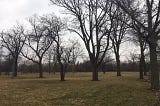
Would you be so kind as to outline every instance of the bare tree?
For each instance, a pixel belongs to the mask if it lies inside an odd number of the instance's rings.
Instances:
[[[1,36],[2,46],[6,48],[11,54],[13,58],[13,66],[12,64],[13,68],[12,66],[13,77],[16,77],[17,75],[18,61],[19,55],[24,45],[26,38],[24,35],[24,28],[21,26],[19,25],[10,30],[5,32],[1,32]]]
[[[105,75],[106,71],[105,68],[107,64],[113,62],[114,60],[111,55],[112,54],[108,52],[105,56],[102,63],[101,64],[101,69]]]
[[[138,63],[139,59],[139,54],[138,54],[134,52],[130,52],[129,57],[130,57],[130,61],[132,64],[131,63],[132,69],[132,71],[137,71],[134,69],[138,69],[136,67],[136,63]]]
[[[56,55],[56,59],[60,66],[60,73],[61,81],[65,81],[65,68],[64,59],[62,55],[64,54],[64,48],[61,41],[61,37],[64,29],[65,29],[65,24],[61,21],[62,20],[54,15],[50,14],[51,15],[47,14],[49,15],[44,16],[41,18],[43,25],[47,30],[47,36],[55,42],[56,48],[55,46]]]
[[[45,55],[45,59],[47,63],[48,67],[47,69],[48,69],[49,74],[52,72],[53,68],[54,65],[56,60],[54,60],[54,55],[57,55],[55,53],[53,43],[51,46],[47,51]]]
[[[84,56],[84,51],[81,45],[78,40],[79,39],[75,40],[77,39],[72,40],[74,39],[71,40],[71,38],[69,41],[71,44],[69,48],[70,48],[70,50],[71,60],[70,58],[71,62],[70,64],[72,65],[72,71],[76,71],[73,69],[75,69],[76,63],[78,60],[79,59],[81,58],[81,60]]]
[[[116,6],[110,11],[113,12],[111,15],[114,15],[113,26],[112,36],[110,37],[113,45],[113,48],[116,60],[117,68],[117,76],[121,76],[120,61],[120,48],[121,42],[122,44],[125,40],[124,39],[127,33],[128,26],[127,24],[129,21],[129,19],[126,13],[125,13],[118,7]]]
[[[157,53],[156,51],[157,47],[157,41],[160,37],[159,35],[160,33],[160,1],[158,0],[138,0],[140,1],[132,0],[111,0],[114,2],[126,12],[131,18],[132,19],[138,23],[147,33],[146,37],[145,37],[149,45],[150,53],[151,72],[151,89],[159,89],[159,77],[158,70]],[[136,16],[137,14],[137,12],[139,16],[144,16],[144,18],[143,20],[139,19],[140,18]]]
[[[48,63],[48,67],[49,73],[53,72],[55,75],[56,70],[56,66],[58,62],[57,61],[57,56],[56,49],[56,45],[53,41],[53,43],[46,53],[45,57]]]
[[[66,13],[71,14],[74,18],[74,28],[70,28],[69,27],[70,31],[77,33],[83,41],[88,52],[91,64],[92,64],[93,70],[92,80],[95,81],[99,80],[98,79],[98,69],[104,58],[106,53],[110,48],[109,37],[112,29],[112,25],[113,17],[111,17],[107,14],[110,10],[112,6],[108,1],[106,1],[100,0],[102,1],[94,0],[50,0],[53,4],[57,5],[66,9]],[[76,29],[75,27],[76,25]]]
[[[145,56],[144,51],[145,51],[147,47],[147,43],[145,38],[144,37],[146,33],[141,27],[142,26],[140,26],[133,21],[132,25],[133,24],[132,28],[133,27],[131,30],[131,34],[133,35],[132,38],[133,36],[132,40],[134,43],[139,45],[140,49],[140,64],[139,67],[140,65],[139,71],[140,69],[140,79],[143,79],[143,72],[145,76],[146,74],[147,76],[146,64],[145,60]]]
[[[27,35],[27,39],[25,45],[26,47],[24,51],[23,49],[22,55],[29,60],[30,60],[35,63],[39,66],[39,77],[42,78],[43,78],[42,61],[43,58],[45,54],[52,44],[53,43],[53,39],[50,39],[47,35],[47,29],[44,27],[42,22],[41,21],[41,17],[35,16],[34,16],[29,19],[30,26],[31,24],[32,29]],[[29,49],[26,49],[27,48]]]

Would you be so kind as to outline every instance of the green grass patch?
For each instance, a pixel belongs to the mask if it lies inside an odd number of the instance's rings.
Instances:
[[[149,90],[150,86],[150,84],[145,80],[138,80],[138,73],[124,73],[123,72],[122,77],[116,77],[116,73],[110,73],[102,74],[104,73],[99,73],[99,77],[100,81],[91,81],[91,73],[66,73],[66,81],[63,82],[59,81],[60,77],[58,73],[55,74],[57,75],[50,74],[52,75],[45,73],[45,78],[39,79],[41,78],[35,78],[39,75],[35,74],[28,74],[20,75],[16,78],[12,78],[4,76],[0,76],[0,106],[154,106],[157,102],[156,96],[156,92],[154,91]]]

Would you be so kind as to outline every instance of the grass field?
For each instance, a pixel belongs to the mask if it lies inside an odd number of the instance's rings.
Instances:
[[[100,81],[91,81],[91,73],[66,73],[66,81],[63,82],[59,81],[59,74],[53,75],[54,74],[48,75],[46,72],[45,77],[47,77],[42,79],[36,78],[39,74],[28,74],[20,75],[16,78],[12,78],[5,76],[0,76],[0,106],[155,106],[153,105],[157,102],[156,95],[156,91],[153,91],[149,90],[150,86],[150,84],[145,80],[139,80],[138,77],[138,73],[124,73],[123,72],[122,77],[116,77],[116,73],[110,73],[102,74],[104,73],[99,73],[99,77]]]

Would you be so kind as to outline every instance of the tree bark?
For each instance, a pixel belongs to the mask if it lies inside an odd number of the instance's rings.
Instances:
[[[42,65],[41,63],[37,64],[39,65],[39,78],[43,78],[43,74]]]
[[[144,70],[142,70],[145,76],[147,75],[146,64],[145,60],[144,51],[142,51],[141,55],[141,59],[142,69]]]
[[[92,75],[92,81],[98,81],[98,67],[96,65],[92,66],[94,67]]]
[[[147,76],[147,71],[146,67],[145,56],[144,57],[142,60],[142,62],[144,70],[144,76]],[[144,55],[144,54],[143,53],[143,55]]]
[[[118,53],[117,52],[116,57],[117,69],[117,76],[121,76],[120,63],[120,57]]]
[[[62,63],[60,63],[60,69],[61,67],[60,73],[61,81],[65,81],[65,76],[64,67]]]
[[[151,89],[159,89],[159,77],[158,64],[157,59],[156,46],[156,42],[152,42],[149,44],[150,52],[150,57],[151,71]]]
[[[143,79],[143,72],[145,72],[145,58],[144,53],[144,49],[143,45],[144,47],[143,42],[141,37],[139,37],[140,49],[141,54],[140,58],[140,62],[139,65],[140,63],[139,67],[140,66],[139,70],[140,74],[140,79]]]
[[[18,63],[18,58],[14,57],[13,60],[12,75],[13,77],[17,77],[17,73]]]
[[[141,56],[140,63],[140,70],[139,68],[140,75],[140,79],[143,79],[143,71],[144,73],[143,67],[142,58]]]

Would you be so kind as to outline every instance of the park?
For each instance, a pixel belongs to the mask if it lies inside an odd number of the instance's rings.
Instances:
[[[159,92],[150,90],[150,85],[147,79],[141,80],[138,79],[138,73],[134,72],[124,72],[122,77],[116,77],[116,73],[112,72],[105,73],[107,74],[100,73],[99,77],[100,81],[94,82],[90,80],[91,75],[92,74],[88,72],[84,73],[74,73],[70,72],[66,74],[66,81],[63,82],[59,81],[59,75],[57,72],[55,75],[46,73],[45,74],[46,77],[42,79],[37,79],[36,74],[23,74],[17,77],[12,79],[5,76],[0,77],[0,84],[1,82],[0,91],[0,106],[153,106],[159,103],[156,94]]]
[[[2,10],[0,10],[0,93],[0,106],[160,106],[160,51],[160,0],[46,0],[17,0],[13,1],[3,0],[0,3]]]

